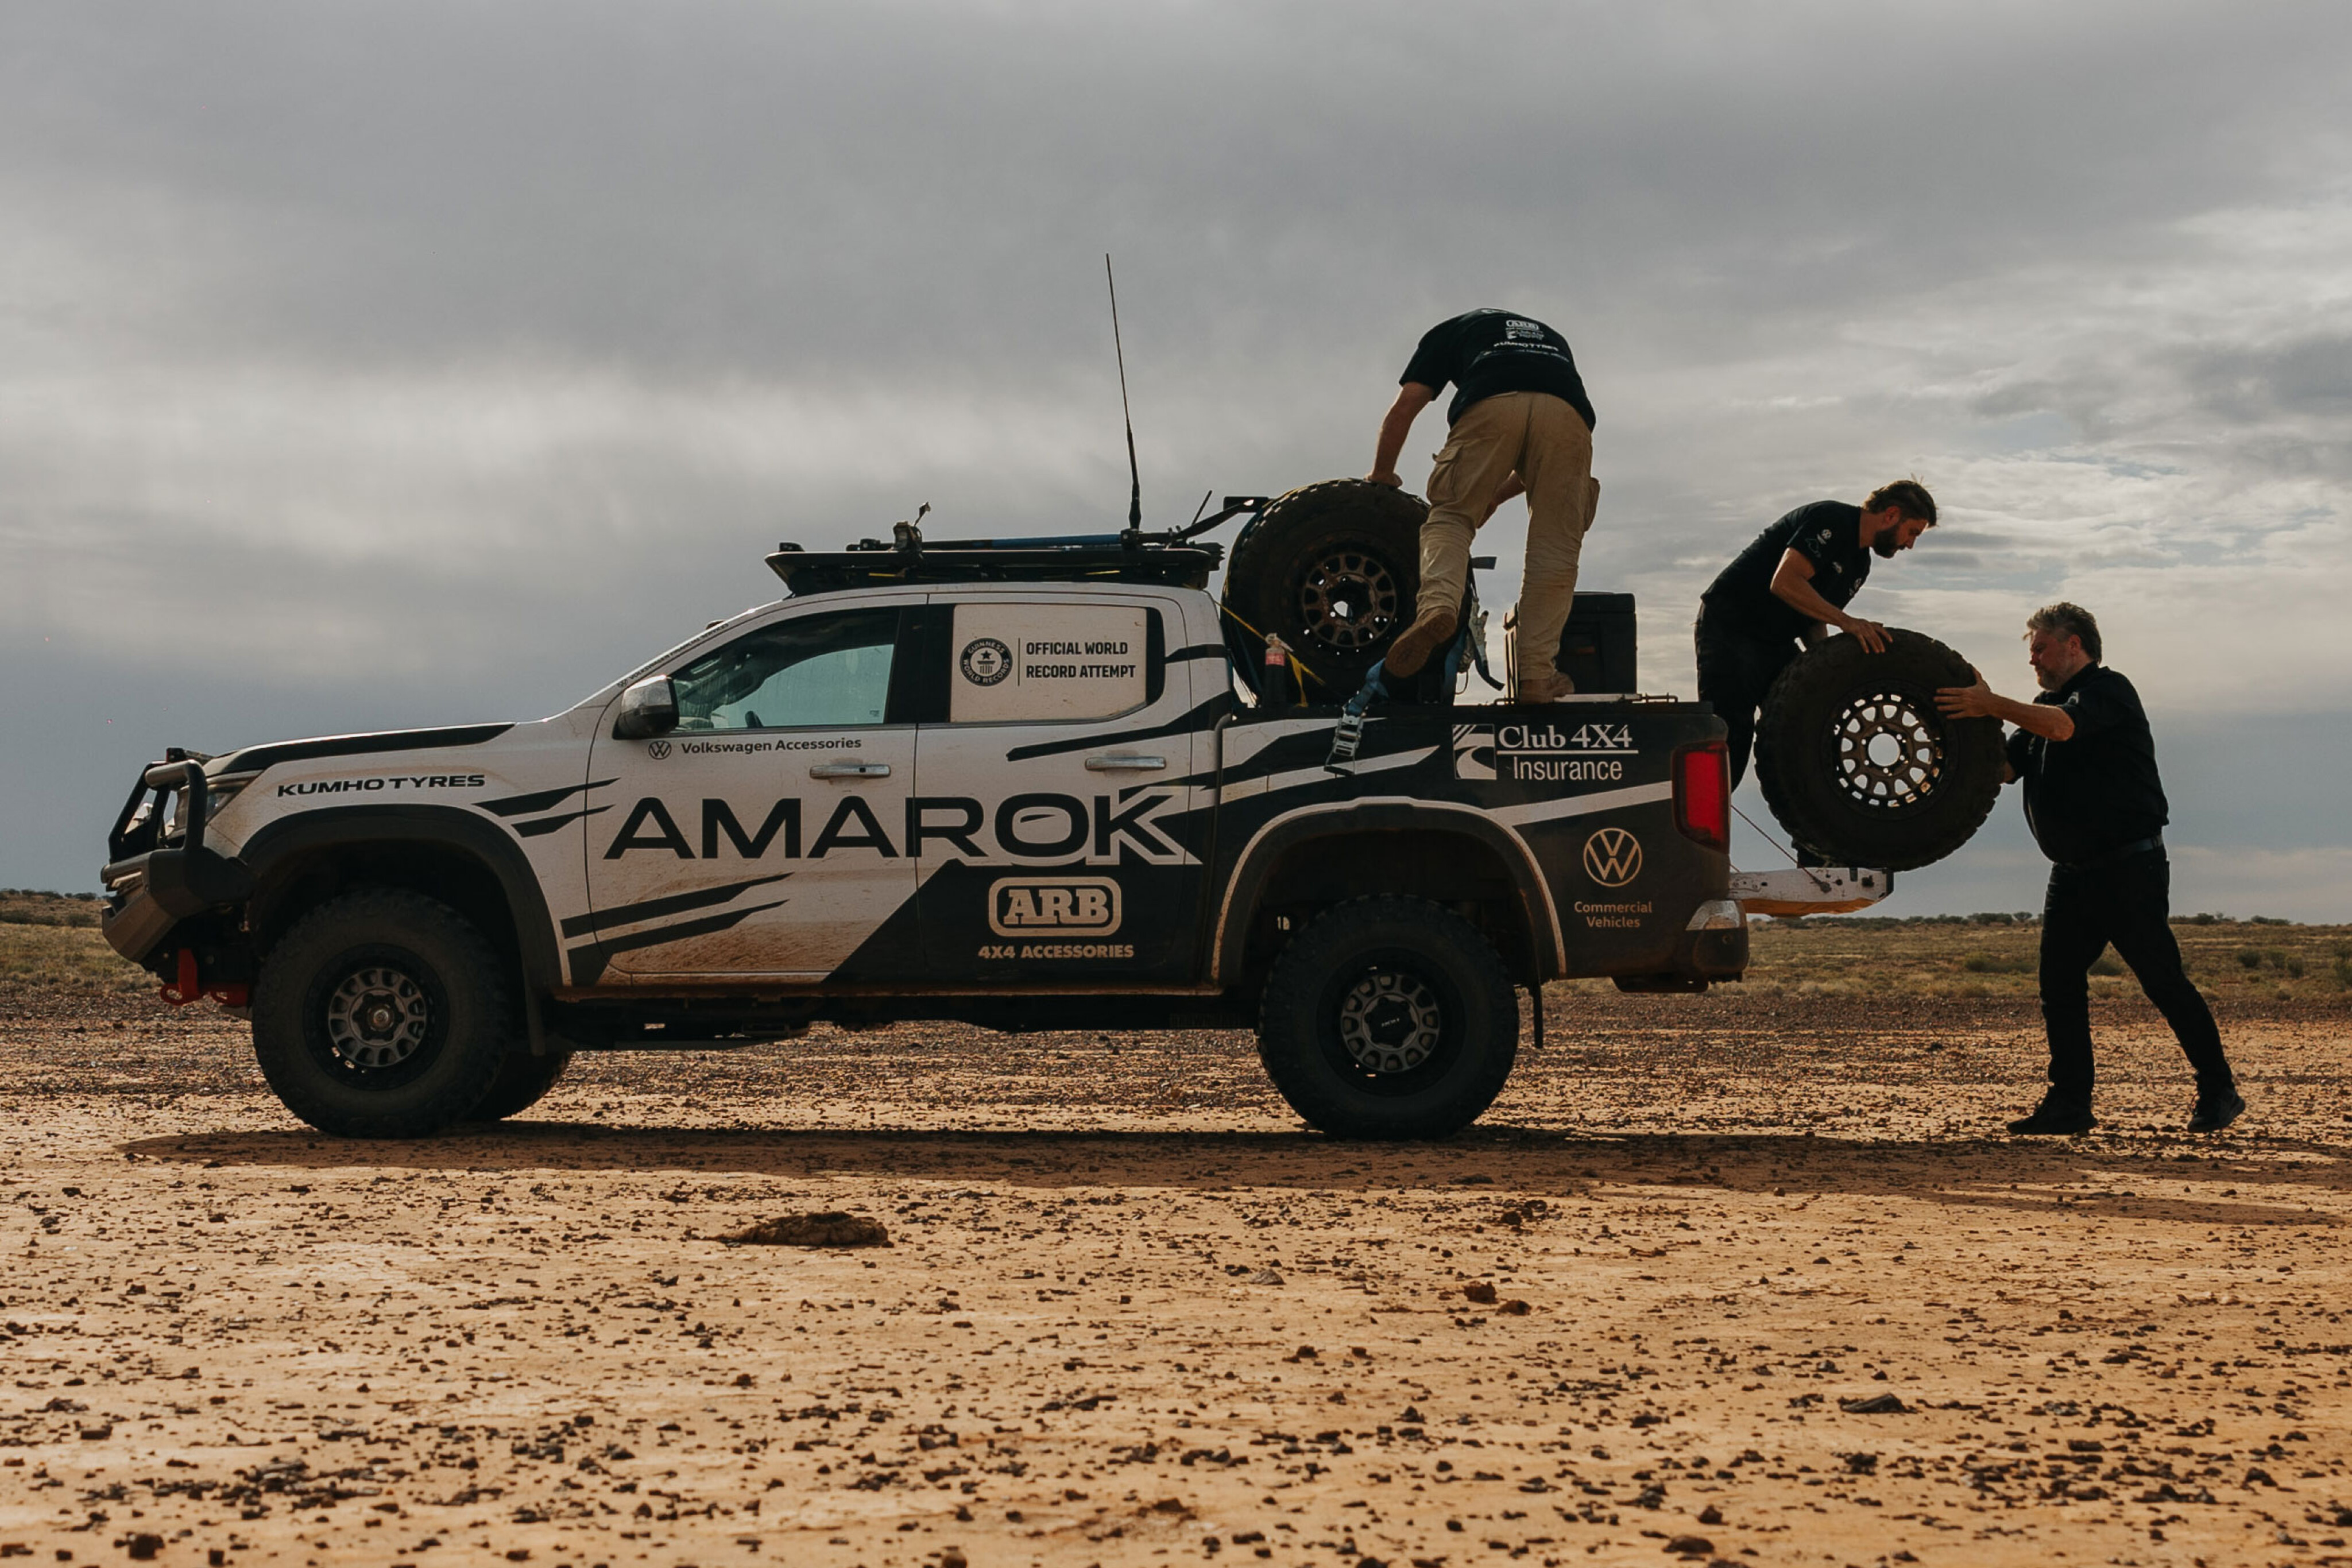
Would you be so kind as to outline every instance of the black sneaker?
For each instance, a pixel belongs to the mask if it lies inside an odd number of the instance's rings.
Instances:
[[[2232,1088],[2215,1092],[2200,1093],[2186,1130],[2194,1133],[2220,1132],[2231,1124],[2246,1110],[2245,1103],[2241,1095]]]
[[[2068,1102],[2048,1096],[2031,1115],[2010,1122],[2007,1127],[2011,1134],[2022,1135],[2066,1135],[2087,1132],[2096,1126],[2096,1120],[2086,1103]]]

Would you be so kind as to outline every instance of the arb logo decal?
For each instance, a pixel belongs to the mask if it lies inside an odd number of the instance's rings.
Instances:
[[[1643,867],[1643,851],[1633,833],[1618,827],[1603,827],[1590,836],[1583,846],[1582,858],[1584,868],[1597,883],[1609,887],[1623,886],[1636,879]]]
[[[1043,931],[1095,936],[1107,936],[1120,928],[1122,911],[1119,887],[1113,880],[1097,877],[1003,878],[992,884],[988,896],[990,929],[1000,936],[1018,936]]]

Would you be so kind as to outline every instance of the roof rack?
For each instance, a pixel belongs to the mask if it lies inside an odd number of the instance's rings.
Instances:
[[[1223,509],[1179,529],[1151,534],[1133,528],[1108,534],[926,541],[915,522],[896,523],[890,541],[867,538],[839,551],[810,551],[788,540],[764,559],[795,598],[867,587],[940,582],[1023,581],[1107,581],[1205,589],[1210,573],[1223,560],[1222,544],[1194,541],[1197,536],[1235,517],[1261,513],[1269,502],[1266,497],[1226,497]]]

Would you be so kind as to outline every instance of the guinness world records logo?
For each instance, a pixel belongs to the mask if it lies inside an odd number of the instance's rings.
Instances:
[[[960,655],[959,666],[965,679],[980,686],[992,686],[1003,682],[1013,671],[1013,657],[1010,648],[1002,641],[990,637],[981,637],[968,643]]]

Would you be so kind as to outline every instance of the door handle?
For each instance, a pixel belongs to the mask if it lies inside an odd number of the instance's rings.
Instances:
[[[1165,758],[1159,756],[1120,753],[1112,753],[1086,758],[1084,765],[1087,770],[1101,772],[1122,770],[1162,770],[1168,766]]]
[[[808,774],[814,779],[862,779],[888,777],[892,771],[889,764],[877,762],[824,762],[812,765]]]

